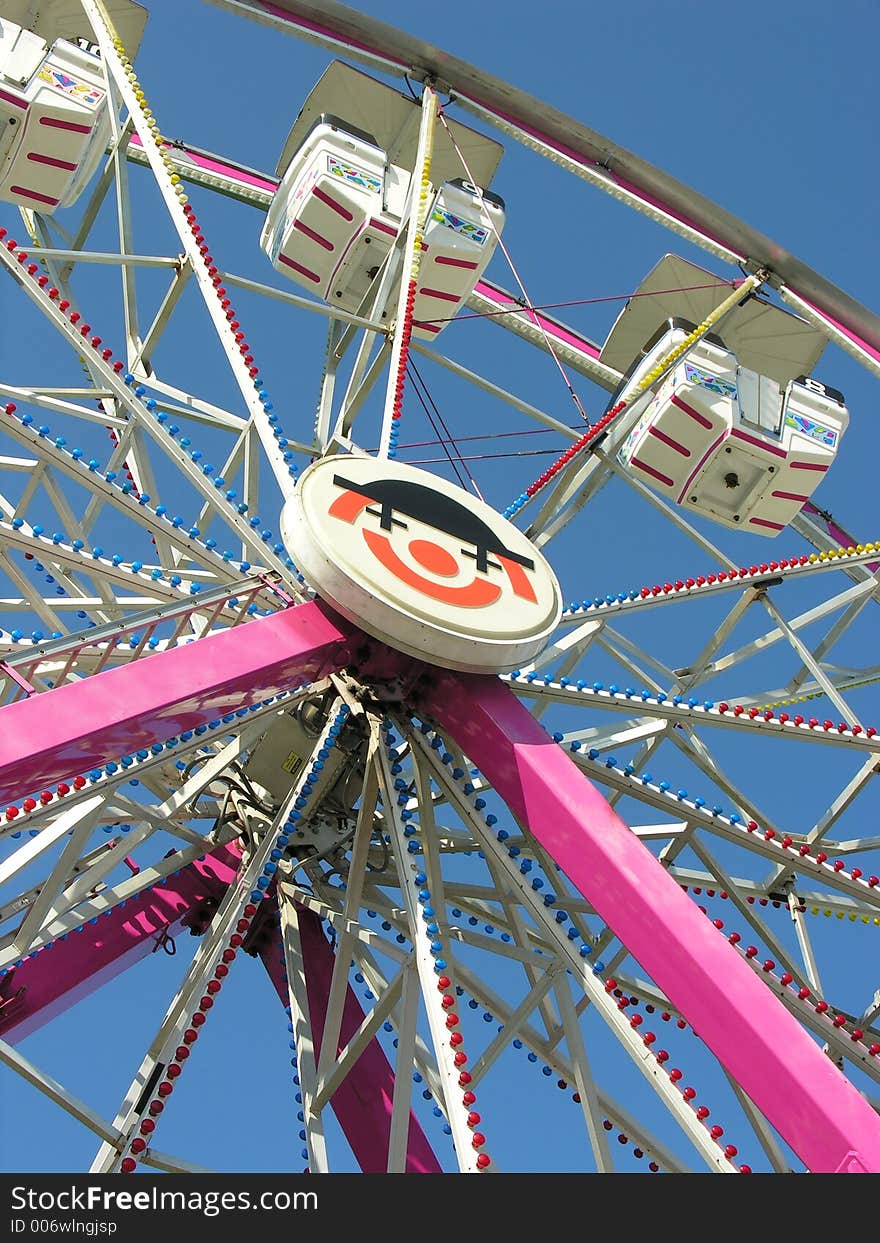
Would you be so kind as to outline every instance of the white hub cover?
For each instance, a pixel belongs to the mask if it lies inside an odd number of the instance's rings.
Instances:
[[[542,650],[561,616],[559,584],[547,562],[525,535],[483,502],[442,479],[402,463],[369,457],[339,456],[316,461],[303,472],[294,497],[286,503],[281,516],[281,533],[289,554],[318,595],[367,632],[399,650],[444,667],[471,672],[501,672],[518,667]]]

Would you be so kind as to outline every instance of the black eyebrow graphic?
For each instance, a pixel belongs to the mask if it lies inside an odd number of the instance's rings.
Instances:
[[[449,535],[475,546],[477,568],[484,572],[488,570],[488,554],[493,553],[530,569],[535,569],[533,560],[506,548],[498,535],[483,521],[457,501],[422,485],[404,480],[387,479],[377,480],[367,485],[361,485],[334,474],[334,484],[363,496],[380,506],[380,525],[383,530],[391,532],[395,512],[413,518]]]

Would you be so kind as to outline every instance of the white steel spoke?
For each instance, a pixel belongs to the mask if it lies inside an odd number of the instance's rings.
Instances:
[[[412,1077],[411,1070],[416,1054],[416,1026],[420,996],[417,975],[414,966],[407,966],[403,976],[401,1006],[401,1025],[398,1035],[398,1052],[396,1062],[387,1168],[388,1173],[405,1173],[410,1119],[410,1104],[412,1092]]]
[[[799,656],[816,681],[848,723],[861,725],[860,721],[837,690],[807,646],[785,620],[773,601],[765,594],[762,598],[762,603]]]
[[[149,1088],[157,1068],[168,1064],[171,1047],[176,1044],[191,1012],[215,967],[218,953],[228,943],[229,935],[248,902],[250,893],[268,858],[276,837],[286,822],[295,800],[300,796],[305,778],[305,771],[284,802],[269,829],[244,866],[242,872],[221,903],[198,949],[184,980],[171,1004],[118,1113],[114,1124],[128,1136],[133,1134],[149,1102]],[[114,1167],[118,1154],[107,1150],[106,1144],[96,1156],[92,1172],[108,1172]],[[318,745],[324,745],[326,733],[322,733]]]
[[[443,1014],[437,993],[437,980],[426,934],[418,924],[418,887],[414,879],[417,869],[410,861],[412,857],[407,853],[407,842],[395,800],[393,779],[384,749],[380,747],[376,760],[386,815],[386,824],[392,838],[399,881],[406,900],[409,933],[422,992],[425,999],[425,1010],[439,1073],[444,1111],[451,1128],[459,1169],[463,1172],[475,1172],[477,1155],[471,1143],[471,1135],[465,1123],[465,1111],[456,1099],[460,1092],[458,1082],[459,1072],[455,1066],[446,1025],[440,1021]]]
[[[742,1108],[744,1114],[752,1128],[772,1167],[778,1173],[790,1173],[790,1167],[784,1156],[776,1138],[766,1121],[738,1084],[725,1072],[725,1076]]]
[[[348,885],[346,891],[325,1017],[323,1041],[318,1068],[321,1078],[335,1059],[349,974],[349,966],[354,940],[352,924],[360,907],[378,792],[378,778],[375,765],[375,755],[378,744],[378,733],[373,729],[367,755],[365,779],[354,837],[352,843]]]
[[[58,1082],[39,1068],[6,1041],[0,1039],[0,1060],[62,1109],[80,1122],[109,1145],[116,1145],[118,1132],[87,1105],[69,1092]]]
[[[597,1170],[603,1172],[614,1171],[614,1165],[606,1132],[601,1125],[599,1103],[593,1078],[587,1058],[587,1053],[575,1010],[568,979],[564,977],[555,984],[555,992],[559,1006],[563,1030],[574,1070],[574,1080],[580,1100]]]
[[[802,899],[793,891],[788,894],[788,905],[803,960],[806,977],[812,990],[818,995],[824,995],[815,954],[800,907]]]
[[[320,1106],[317,1102],[317,1077],[314,1041],[309,1014],[308,1000],[296,908],[292,902],[280,895],[281,930],[285,965],[288,987],[288,1001],[293,1025],[304,1115],[309,1122],[306,1128],[309,1169],[316,1173],[328,1173],[327,1152]]]

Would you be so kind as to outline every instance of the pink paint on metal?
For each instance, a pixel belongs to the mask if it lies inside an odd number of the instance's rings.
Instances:
[[[670,487],[674,486],[674,481],[669,477],[649,464],[636,457],[631,458],[631,465],[654,478],[664,485]]]
[[[328,239],[296,218],[293,223],[293,227],[325,249],[332,252],[335,248],[334,244]]]
[[[20,1040],[147,955],[161,951],[167,939],[187,929],[185,921],[198,922],[199,912],[212,913],[234,876],[240,860],[233,850],[223,847],[130,900],[92,924],[88,924],[18,965],[0,980],[0,1036],[6,1040]]]
[[[52,117],[44,116],[39,118],[39,123],[44,126],[51,128],[56,128],[76,133],[89,134],[93,131],[91,126],[63,120]]]
[[[654,437],[684,457],[691,457],[691,451],[684,445],[654,426],[650,426],[648,430],[650,435]]]
[[[334,671],[347,662],[354,629],[321,603],[309,602],[118,668],[10,704],[0,709],[0,799],[21,795],[156,742]]]
[[[462,301],[459,296],[446,292],[423,286],[419,288],[419,293],[423,296],[430,297],[449,302],[456,303]]]
[[[677,499],[677,503],[681,504],[688,493],[692,482],[697,476],[706,462],[726,437],[727,433],[725,430],[709,446],[686,481],[684,486]],[[673,403],[678,404],[675,398],[673,398]]]
[[[438,720],[486,776],[516,818],[521,819],[693,1027],[702,1039],[811,1171],[830,1172],[860,1164],[866,1170],[880,1173],[880,1118],[689,898],[508,688],[497,680],[437,671],[423,707]]]
[[[764,527],[775,530],[780,531],[784,529],[784,525],[777,522],[765,519],[751,517],[747,520],[749,524]]]
[[[308,279],[316,283],[320,283],[320,277],[312,271],[281,253],[279,253],[278,258],[280,262],[292,269],[297,271]]]
[[[457,258],[440,255],[435,255],[432,260],[437,264],[456,267],[465,269],[474,270],[479,266],[476,262]]]
[[[860,542],[829,515],[810,502],[803,506],[803,512],[809,515],[820,517],[824,522],[830,536],[843,548],[854,547]],[[880,566],[880,562],[868,563],[867,568],[875,574]]]
[[[394,1074],[378,1041],[374,1036],[332,1096],[332,1106],[363,1173],[384,1173],[386,1169],[394,1087]],[[322,1041],[334,961],[334,955],[322,931],[320,919],[312,912],[299,908],[298,915],[311,1025],[318,1056]],[[406,1173],[441,1173],[441,1167],[417,1119],[410,1113]],[[260,956],[283,1005],[288,1006],[288,989],[281,956],[280,934],[276,928],[272,943],[260,949]],[[350,986],[346,994],[338,1051],[342,1050],[363,1022],[364,1012]]]
[[[27,160],[68,171],[76,171],[78,164],[40,153],[34,152],[29,152],[27,156]]]
[[[804,302],[814,314],[845,336],[852,342],[867,353],[874,361],[880,363],[880,350],[868,343],[865,339],[836,319],[802,294],[792,288],[792,292]]]
[[[29,105],[26,100],[18,96],[11,94],[4,90],[0,90],[0,101],[4,102],[22,109],[26,111]]]
[[[56,206],[59,201],[57,198],[16,185],[11,185],[9,188],[11,193],[30,200],[52,206]]]
[[[586,338],[577,334],[554,319],[537,311],[529,311],[508,294],[481,278],[475,286],[475,292],[486,299],[493,302],[499,307],[520,313],[536,326],[544,330],[548,336],[593,359],[598,359],[600,355],[600,348]]]
[[[731,433],[732,437],[742,440],[758,448],[764,452],[785,458],[786,454],[784,450],[771,445],[753,436],[738,429],[733,429]]]
[[[8,664],[4,661],[0,661],[0,670],[4,675],[13,681],[28,695],[36,693],[35,687],[13,666]]]
[[[346,221],[351,222],[354,218],[352,213],[342,204],[330,194],[316,186],[312,188],[312,195],[331,209]]]
[[[209,172],[238,180],[241,184],[248,185],[271,194],[277,189],[278,182],[267,178],[254,175],[234,164],[208,157],[192,148],[185,146],[182,149],[186,155],[186,161]],[[129,141],[130,146],[144,148],[138,135],[132,135]],[[164,143],[165,149],[173,153],[180,149],[171,143]]]
[[[713,425],[712,422],[682,399],[674,393],[671,399],[673,405],[674,405],[703,427],[711,429]]]
[[[398,230],[389,224],[371,217],[368,223],[370,227],[396,238]]]
[[[615,184],[632,195],[639,201],[646,205],[654,208],[710,241],[730,252],[735,253],[729,244],[697,223],[683,212],[641,187],[615,173],[610,173],[611,178]],[[587,162],[582,157],[576,157],[582,165]],[[556,144],[561,151],[561,144]]]
[[[331,38],[336,41],[340,40],[338,34],[330,29],[315,22],[303,18],[295,17],[288,11],[264,0],[256,0],[260,8],[290,25],[298,26],[322,36]],[[348,37],[344,40],[345,45],[376,55],[389,62],[398,64],[403,68],[407,68],[405,63],[390,57],[378,47],[373,47],[352,38]]]

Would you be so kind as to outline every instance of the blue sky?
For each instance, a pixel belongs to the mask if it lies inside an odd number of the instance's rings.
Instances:
[[[731,7],[685,0],[673,8],[641,0],[603,7],[547,0],[537,9],[518,0],[457,9],[372,0],[369,12],[531,92],[690,185],[780,243],[869,307],[877,307],[876,6],[855,0],[838,3],[745,0]],[[326,53],[194,0],[160,0],[150,18],[136,68],[164,133],[271,173],[298,108],[329,58]],[[218,1169],[281,1171],[301,1167],[281,1016],[261,974],[246,961],[206,1027],[197,1074],[186,1075],[162,1126],[160,1146]],[[720,264],[507,141],[494,186],[507,203],[506,243],[535,305],[629,294],[665,250],[675,251],[727,277]],[[25,1043],[26,1053],[95,1107],[111,1117],[164,1012],[183,960],[156,955]],[[714,568],[625,491],[610,489],[551,549],[568,600]],[[502,1169],[581,1170],[588,1159],[572,1105],[564,1112],[537,1068],[511,1053],[483,1113],[492,1148]],[[845,392],[852,420],[837,464],[815,498],[861,539],[876,537],[874,396],[867,374],[831,346],[814,374]],[[240,308],[264,374],[293,434],[307,434],[317,396],[325,325],[242,296]],[[95,1141],[8,1073],[3,1073],[0,1169],[87,1169]],[[496,327],[469,321],[449,328],[441,340],[447,352],[569,423],[578,417],[550,358],[518,348]],[[268,283],[274,275],[258,247],[261,214],[194,190],[192,198],[220,263]],[[782,779],[776,761],[730,747],[730,768],[755,796],[796,821],[827,799],[838,769]],[[454,435],[525,429],[522,419],[425,367],[422,371]],[[233,401],[211,345],[193,320],[190,334],[166,343],[160,362],[209,396]],[[476,460],[470,464],[488,499],[501,508],[553,458]],[[132,171],[141,252],[175,253],[142,172]],[[622,303],[602,301],[560,313],[600,342]],[[775,543],[742,536],[725,542],[744,563],[801,548],[798,538],[784,533]],[[40,367],[40,328],[24,358],[0,346],[0,372],[22,384]],[[671,622],[657,621],[656,647],[685,649],[706,624],[700,617],[675,634]],[[427,441],[432,435],[410,395],[402,440]],[[588,413],[601,414],[607,397],[579,376],[572,379]],[[487,275],[512,290],[514,281],[498,253]],[[427,1109],[424,1126],[447,1163],[444,1136]],[[14,292],[0,285],[1,312],[15,315]],[[613,1080],[623,1057],[608,1047],[607,1073]],[[662,1133],[664,1122],[650,1100],[643,1114]],[[708,1058],[701,1046],[692,1055],[697,1074]],[[1,223],[15,222],[14,209],[0,204]],[[830,963],[839,929],[826,931]],[[114,305],[101,289],[111,324]],[[545,435],[547,450],[563,447]]]

